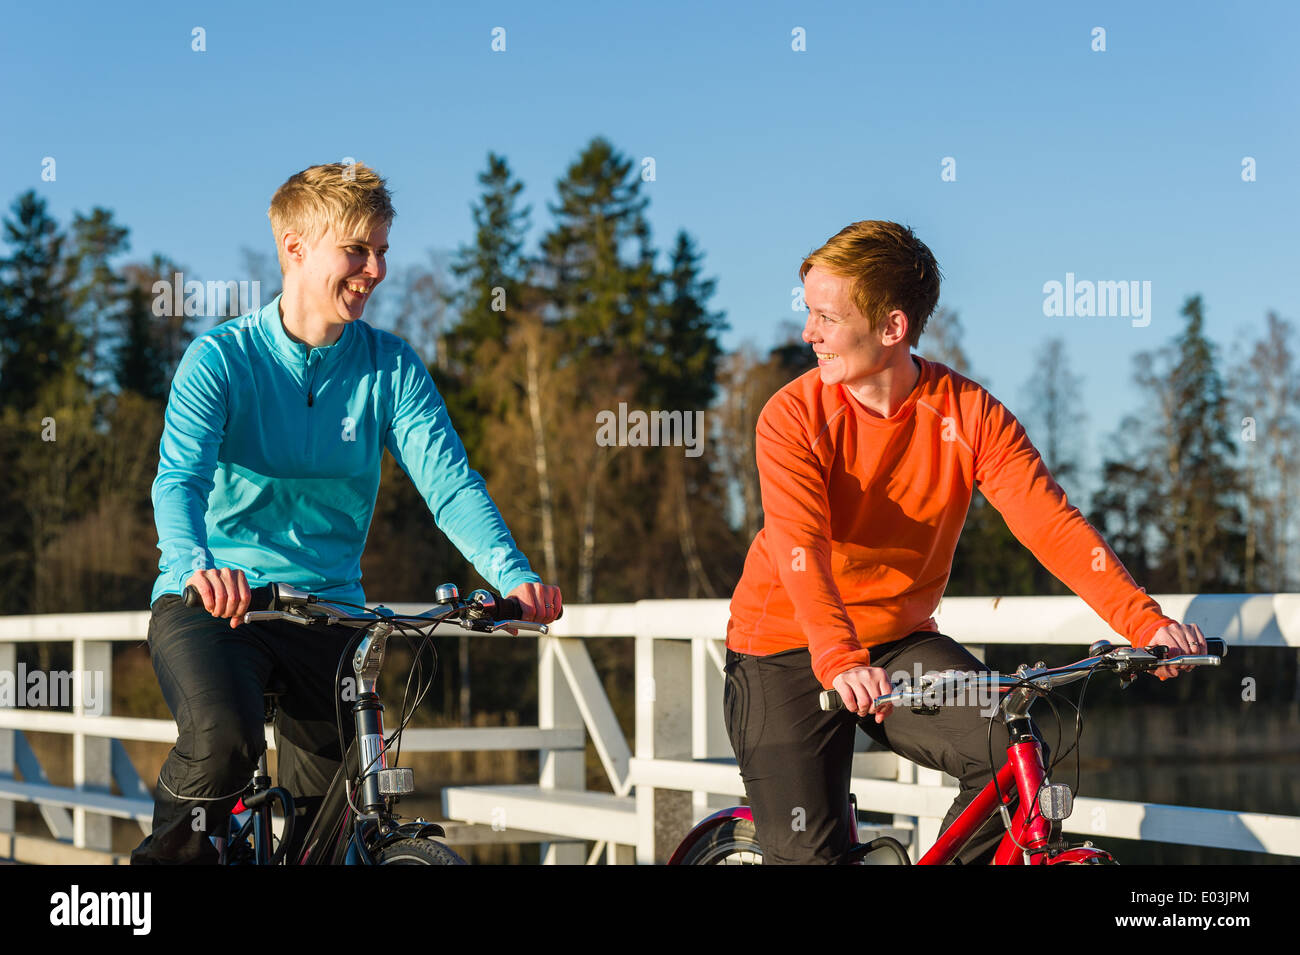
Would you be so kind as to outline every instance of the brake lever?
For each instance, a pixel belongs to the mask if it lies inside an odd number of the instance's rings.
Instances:
[[[1159,667],[1170,666],[1176,667],[1183,666],[1219,666],[1222,662],[1219,656],[1207,654],[1186,654],[1174,657],[1159,657]],[[1153,667],[1147,672],[1152,672],[1157,668]]]
[[[492,624],[490,632],[496,632],[500,630],[507,629],[525,630],[537,633],[541,635],[547,635],[549,632],[549,625],[537,623],[532,621],[512,620],[506,621],[499,621]]]
[[[522,620],[512,620],[492,621],[485,618],[461,617],[455,621],[464,629],[482,633],[493,633],[511,629],[532,631],[544,636],[549,633],[548,625]]]
[[[304,626],[309,626],[315,621],[310,617],[306,617],[290,611],[248,611],[243,616],[244,622],[254,622],[274,620],[284,620]]]

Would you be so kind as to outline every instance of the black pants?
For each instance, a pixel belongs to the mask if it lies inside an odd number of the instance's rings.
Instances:
[[[214,618],[202,608],[187,608],[179,596],[167,593],[154,602],[148,635],[152,661],[166,702],[178,725],[179,736],[160,772],[156,790],[152,833],[132,852],[131,864],[215,864],[219,856],[208,837],[224,835],[227,816],[248,783],[265,748],[263,691],[271,681],[283,686],[274,727],[278,761],[276,781],[293,795],[296,809],[292,852],[300,846],[341,761],[335,706],[335,675],[340,655],[357,631],[342,627],[306,627],[283,621],[248,623],[232,630],[227,619]],[[355,732],[348,703],[342,705],[345,739],[350,742]]]
[[[960,791],[941,826],[946,829],[991,779],[989,764],[989,717],[994,697],[964,705],[941,706],[936,714],[918,714],[898,706],[878,725],[873,714],[860,718],[845,710],[823,712],[817,699],[822,688],[813,673],[807,648],[758,657],[727,651],[724,703],[727,728],[745,785],[766,864],[837,864],[852,844],[849,792],[855,731],[857,725],[882,746],[926,768],[941,770],[959,781]],[[947,635],[926,631],[872,648],[872,665],[883,668],[895,682],[903,674],[913,684],[918,673],[939,670],[986,671],[986,667]],[[1000,816],[995,816],[958,852],[958,864],[988,864],[1005,832]],[[1005,764],[1008,736],[999,711],[991,732],[994,766]]]

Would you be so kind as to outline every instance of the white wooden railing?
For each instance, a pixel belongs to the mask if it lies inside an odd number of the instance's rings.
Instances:
[[[503,786],[452,786],[442,792],[446,818],[476,825],[499,841],[538,841],[546,863],[663,861],[695,820],[714,808],[735,803],[744,791],[723,726],[721,668],[729,602],[722,600],[655,600],[626,604],[569,606],[548,637],[538,639],[538,725],[534,727],[415,729],[403,734],[403,751],[538,750],[539,778]],[[86,851],[108,852],[111,817],[133,819],[147,833],[152,813],[151,795],[122,747],[122,740],[175,741],[175,723],[88,709],[80,691],[70,712],[6,705],[0,691],[0,856],[13,855],[14,804],[21,801],[38,805],[52,842],[68,849],[58,860],[86,861]],[[1300,856],[1300,816],[1235,812],[1081,797],[1065,827],[1067,832]],[[988,644],[1060,644],[1077,650],[1096,639],[1118,639],[1082,601],[1073,597],[948,598],[936,614],[940,629],[957,637],[979,657]],[[907,843],[913,858],[932,843],[956,791],[954,779],[875,750],[860,733],[852,784],[860,810],[894,815],[891,831]],[[103,679],[101,702],[111,699],[111,644],[144,641],[149,613],[127,613],[0,617],[0,679],[15,680],[18,643],[72,643],[74,679]],[[1300,594],[1270,595],[1163,595],[1156,598],[1168,615],[1225,638],[1237,655],[1258,647],[1300,647]],[[635,755],[630,748],[583,642],[588,636],[635,639]],[[24,734],[29,731],[68,734],[73,738],[73,787],[52,786]],[[613,793],[586,791],[585,744],[590,738]],[[422,606],[393,604],[398,612],[418,612]]]

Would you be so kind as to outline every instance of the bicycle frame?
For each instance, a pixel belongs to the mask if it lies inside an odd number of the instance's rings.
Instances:
[[[294,865],[373,864],[373,856],[388,843],[403,838],[444,837],[446,832],[434,823],[412,822],[391,828],[391,817],[382,802],[375,813],[359,817],[348,802],[347,784],[356,774],[356,746],[354,738],[324,796],[315,819],[297,855],[285,864]],[[246,809],[253,813],[222,849],[223,863],[229,848],[251,835],[255,864],[277,864],[271,849],[271,798],[278,798],[287,817],[293,810],[292,796],[279,787],[272,787],[241,801],[232,809],[231,818]],[[358,730],[375,728],[383,737],[379,711],[372,708],[378,697],[368,706],[354,710]],[[269,798],[258,799],[261,792]]]
[[[523,620],[521,604],[513,598],[498,599],[489,591],[475,589],[463,603],[455,584],[441,584],[435,592],[440,609],[406,617],[359,607],[368,616],[360,617],[291,586],[272,583],[253,589],[257,606],[269,608],[250,610],[243,616],[246,622],[283,618],[304,626],[323,620],[355,627],[364,634],[351,657],[358,698],[351,706],[355,732],[296,857],[287,862],[298,865],[375,864],[375,856],[393,841],[446,836],[441,826],[420,819],[394,826],[392,806],[400,796],[415,792],[411,769],[388,767],[382,714],[384,707],[376,692],[388,636],[396,631],[418,631],[450,620],[465,629],[481,632],[528,630],[547,635],[548,626]],[[221,863],[230,864],[230,849],[251,839],[254,864],[280,864],[293,833],[294,797],[281,787],[272,787],[263,752],[251,783],[252,792],[238,801],[226,820],[225,836],[215,838]],[[271,850],[271,802],[279,801],[287,821],[280,849]],[[187,585],[183,597],[187,607],[203,604],[197,589]],[[252,810],[252,818],[236,826],[236,812]],[[313,611],[310,615],[296,610],[309,605]],[[353,779],[360,779],[356,791],[349,791]],[[268,723],[274,711],[272,702],[268,708]],[[247,850],[238,861],[247,861]]]
[[[1037,794],[1047,781],[1040,743],[1027,720],[1012,720],[1009,724],[1012,740],[1007,749],[1008,760],[989,783],[919,859],[917,865],[945,865],[951,863],[968,840],[999,812],[999,789],[1004,804],[1010,806],[1014,796],[1019,795],[1010,832],[1004,836],[995,853],[993,865],[1014,865],[1027,864],[1110,863],[1114,861],[1110,854],[1089,844],[1049,855],[1044,849],[1058,833],[1050,821],[1037,812]],[[733,818],[753,821],[752,809],[746,806],[735,806],[714,813],[695,826],[671,856],[668,865],[679,865],[694,846],[715,829]],[[856,803],[851,797],[855,851],[864,848],[857,840]]]
[[[1051,855],[1045,850],[1060,830],[1038,812],[1037,795],[1048,780],[1043,761],[1043,751],[1027,720],[1012,720],[1009,724],[1012,740],[1007,749],[1008,759],[995,776],[918,861],[917,865],[944,865],[952,862],[966,842],[1000,811],[998,794],[1000,789],[1003,804],[1010,806],[1013,794],[1019,796],[1009,830],[998,845],[992,865],[1088,863],[1109,863],[1114,861],[1110,854],[1088,844]]]
[[[352,660],[360,692],[351,707],[356,732],[322,800],[321,806],[297,856],[288,862],[294,865],[374,864],[373,856],[389,842],[399,839],[446,835],[439,825],[415,821],[393,828],[388,803],[381,791],[380,772],[387,769],[382,714],[384,708],[376,689],[387,637],[394,628],[382,622],[368,628]],[[242,807],[254,813],[222,849],[222,861],[226,860],[229,847],[242,841],[251,830],[255,864],[276,864],[281,850],[271,853],[271,800],[278,800],[288,819],[293,813],[293,797],[280,787],[271,788],[263,753],[253,785],[255,793],[238,803],[231,815]],[[350,804],[347,785],[359,772],[357,740],[365,760],[365,775]]]
[[[1206,638],[1204,652],[1169,655],[1166,647],[1115,646],[1105,639],[1093,642],[1085,659],[1057,668],[1022,665],[1013,677],[975,674],[1005,694],[1001,706],[1009,738],[1006,763],[917,863],[925,865],[948,864],[995,813],[1004,817],[1006,832],[994,853],[994,865],[1114,864],[1113,856],[1088,842],[1068,849],[1060,842],[1060,820],[1069,815],[1068,804],[1057,797],[1072,797],[1066,786],[1056,787],[1049,799],[1051,818],[1043,815],[1038,796],[1049,783],[1043,757],[1043,745],[1028,714],[1036,697],[1057,687],[1089,677],[1101,666],[1119,675],[1122,687],[1130,685],[1139,672],[1156,670],[1161,666],[1218,666],[1228,647],[1221,638]],[[970,675],[954,670],[922,675],[916,688],[903,683],[874,701],[892,706],[908,705],[919,713],[936,706],[929,694],[964,686]],[[678,864],[701,839],[731,818],[753,819],[747,807],[736,807],[715,813],[692,830],[669,862]],[[884,837],[866,845],[855,841],[848,854],[849,861],[858,862],[880,842],[899,848],[894,840]],[[827,690],[821,693],[820,708],[829,711],[844,706],[836,690]],[[1014,795],[1018,797],[1014,816],[1008,809]]]

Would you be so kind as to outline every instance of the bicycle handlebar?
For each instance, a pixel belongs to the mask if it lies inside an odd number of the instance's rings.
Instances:
[[[413,620],[419,627],[446,622],[457,624],[463,629],[495,631],[508,628],[530,631],[545,635],[550,631],[547,625],[523,619],[523,607],[517,598],[496,596],[487,591],[474,591],[465,602],[453,597],[448,610],[431,616],[432,611],[417,616],[387,615],[355,616],[311,594],[285,584],[271,583],[251,589],[250,605],[243,618],[250,622],[277,619],[308,625],[318,622],[330,622],[346,625],[369,625],[387,619],[397,620],[409,625]],[[203,597],[195,587],[187,585],[182,596],[185,606],[193,608],[204,607]],[[294,612],[295,608],[315,608],[315,613]]]
[[[965,687],[993,686],[1000,690],[1025,689],[1028,683],[1033,690],[1044,691],[1083,678],[1096,669],[1105,669],[1131,675],[1165,666],[1218,666],[1227,652],[1226,642],[1220,638],[1206,638],[1207,652],[1203,654],[1185,654],[1169,658],[1167,646],[1140,648],[1100,641],[1090,647],[1090,656],[1075,663],[1055,668],[1022,668],[1011,678],[989,672],[945,671],[923,674],[916,688],[906,680],[899,681],[890,692],[874,699],[873,706],[904,705],[915,707],[936,707],[944,702],[945,690],[953,689],[958,683]],[[837,690],[822,690],[818,701],[823,711],[834,711],[845,707]]]
[[[251,597],[248,611],[261,611],[278,609],[273,588],[277,585],[270,584],[251,588]],[[186,585],[182,597],[185,606],[191,608],[204,607],[204,601],[197,588],[191,585]]]

